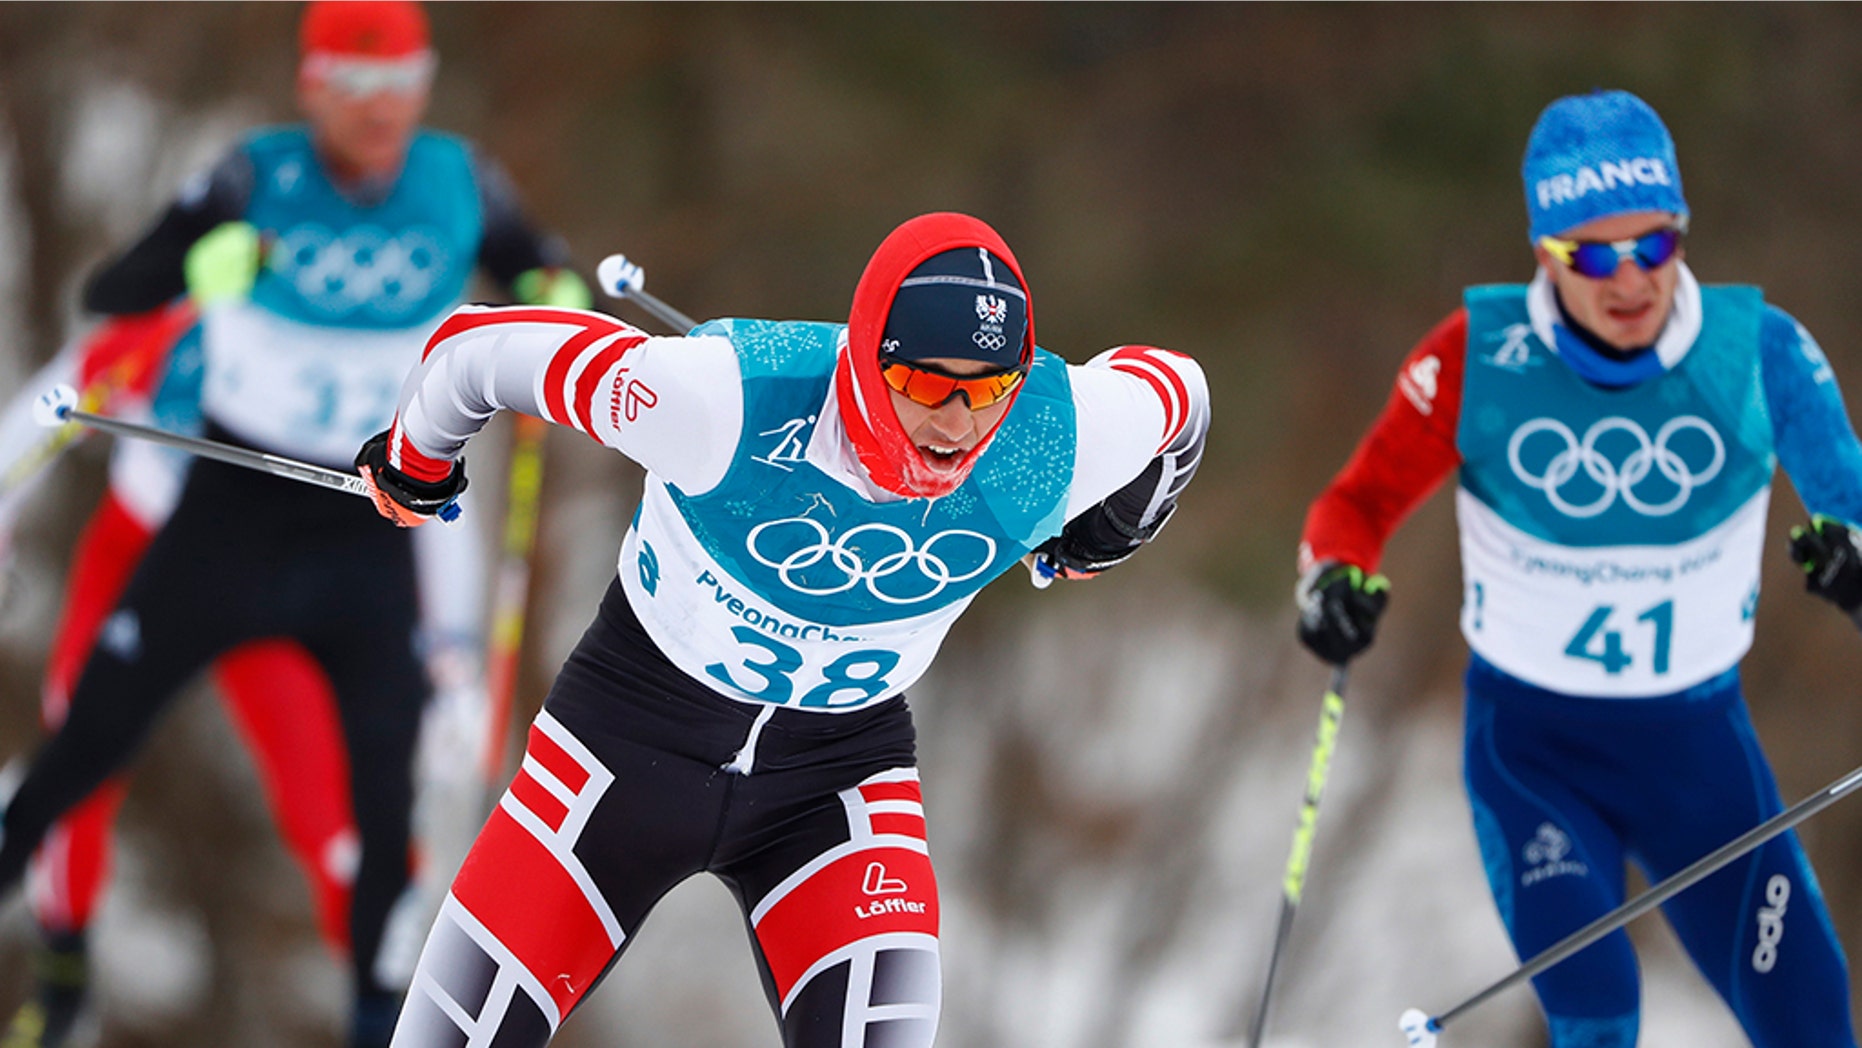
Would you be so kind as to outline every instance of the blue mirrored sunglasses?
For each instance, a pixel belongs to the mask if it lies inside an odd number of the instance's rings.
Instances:
[[[1601,279],[1613,276],[1624,259],[1634,261],[1643,271],[1653,270],[1665,264],[1676,255],[1685,233],[1684,226],[1672,226],[1653,231],[1636,238],[1614,241],[1569,240],[1548,236],[1541,237],[1538,244],[1571,269],[1588,278]]]

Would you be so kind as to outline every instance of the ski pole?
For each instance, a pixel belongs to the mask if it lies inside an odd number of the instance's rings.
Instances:
[[[358,475],[205,439],[187,436],[78,409],[78,392],[68,385],[58,385],[40,396],[34,407],[34,420],[47,428],[74,422],[118,436],[145,440],[176,448],[193,455],[371,499],[370,485]],[[456,520],[460,511],[456,502],[450,502],[436,514],[445,522]]]
[[[1712,852],[1623,905],[1597,919],[1542,952],[1500,980],[1439,1016],[1431,1016],[1416,1007],[1403,1012],[1398,1025],[1408,1037],[1411,1048],[1435,1048],[1438,1033],[1448,1024],[1509,987],[1539,974],[1659,905],[1738,858],[1820,812],[1862,784],[1862,767],[1857,768],[1833,783]]]
[[[603,291],[611,297],[633,300],[663,323],[676,329],[677,333],[682,335],[689,332],[698,325],[693,319],[626,280],[628,263],[624,255],[609,255],[597,266],[597,281]]]
[[[516,419],[512,443],[506,517],[495,586],[490,649],[487,661],[489,724],[482,766],[483,781],[494,790],[500,786],[508,763],[509,735],[508,725],[515,703],[516,678],[524,631],[531,565],[535,542],[547,423],[533,416],[518,414]]]
[[[1288,939],[1302,893],[1317,825],[1318,809],[1328,775],[1344,710],[1343,696],[1347,673],[1344,663],[1334,665],[1330,683],[1322,702],[1321,716],[1306,782],[1306,788],[1282,883],[1283,890],[1276,932],[1258,1008],[1255,1013],[1248,1044],[1252,1048],[1259,1048],[1264,1033],[1279,963]]]

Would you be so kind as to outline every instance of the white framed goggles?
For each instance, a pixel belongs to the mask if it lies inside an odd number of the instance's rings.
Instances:
[[[303,60],[303,74],[326,83],[341,93],[354,98],[363,98],[383,93],[410,94],[426,90],[431,84],[437,68],[437,56],[427,48],[409,55],[393,58],[375,58],[315,51]]]

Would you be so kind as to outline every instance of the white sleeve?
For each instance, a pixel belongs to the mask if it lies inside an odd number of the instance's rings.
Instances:
[[[653,337],[612,317],[589,311],[527,307],[465,307],[457,311],[434,333],[421,364],[407,377],[389,447],[389,463],[418,476],[441,476],[466,443],[498,410],[514,410],[576,429],[625,454],[662,479],[696,495],[721,482],[737,446],[743,415],[741,375],[733,346],[725,336]]]
[[[1084,365],[1069,368],[1076,415],[1077,438],[1074,474],[1065,515],[1069,521],[1138,478],[1155,459],[1166,458],[1167,465],[1156,495],[1159,500],[1173,498],[1197,467],[1210,414],[1206,380],[1199,365],[1185,355],[1149,347],[1127,346],[1103,352]]]

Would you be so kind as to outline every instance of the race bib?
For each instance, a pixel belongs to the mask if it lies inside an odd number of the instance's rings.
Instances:
[[[637,520],[623,542],[618,570],[629,599],[647,632],[666,655],[685,672],[724,695],[737,699],[829,712],[842,712],[867,706],[901,692],[927,669],[949,628],[971,601],[967,596],[920,615],[835,627],[775,606],[731,574],[702,548],[659,481],[649,478]],[[934,569],[927,582],[899,566],[918,572],[927,557],[899,558],[899,564],[859,565],[824,536],[822,553],[812,558],[806,548],[786,548],[785,560],[799,581],[801,564],[826,565],[838,559],[841,584],[871,586],[883,594],[914,580],[935,587],[942,577]],[[805,579],[807,586],[827,587],[826,575]]]
[[[1521,531],[1462,487],[1457,493],[1465,592],[1460,627],[1475,653],[1506,673],[1543,688],[1575,696],[1636,697],[1669,694],[1705,681],[1733,667],[1751,645],[1769,488],[1762,489],[1722,523],[1694,539],[1674,544],[1576,547],[1554,544]]]
[[[206,373],[202,390],[202,410],[207,417],[238,436],[268,450],[332,467],[348,468],[362,443],[391,423],[404,378],[417,363],[432,325],[390,330],[329,328],[297,323],[245,302],[211,310],[204,319]]]

